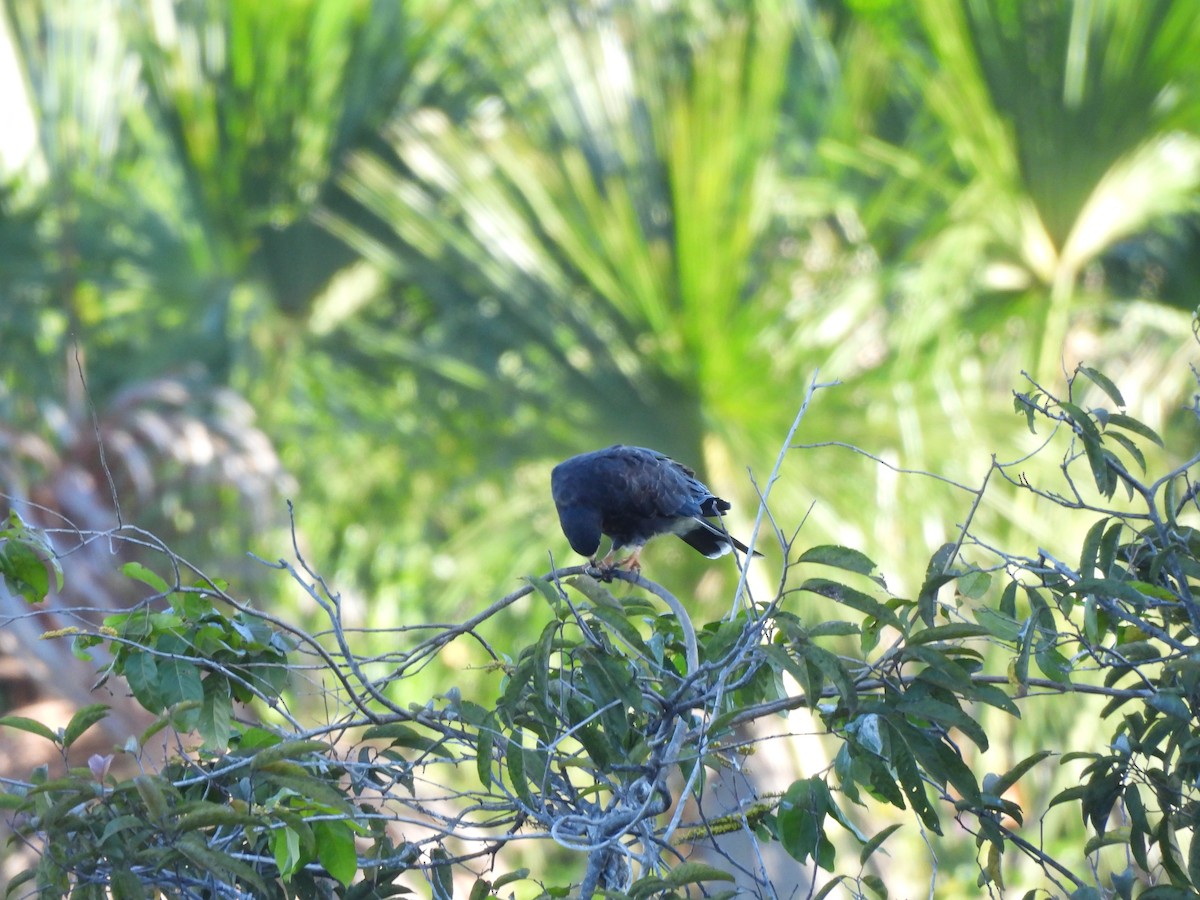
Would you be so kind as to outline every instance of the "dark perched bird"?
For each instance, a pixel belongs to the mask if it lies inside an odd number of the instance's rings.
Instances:
[[[718,517],[730,509],[730,503],[715,496],[687,467],[654,450],[616,444],[608,448],[574,456],[554,467],[551,476],[552,493],[563,531],[573,549],[594,563],[603,533],[612,539],[612,549],[599,565],[603,568],[625,566],[634,571],[640,570],[639,555],[645,543],[655,535],[673,533],[705,556],[713,559],[730,552],[732,546],[744,553],[749,549],[725,530]],[[627,549],[631,552],[625,560],[614,561],[618,551]]]

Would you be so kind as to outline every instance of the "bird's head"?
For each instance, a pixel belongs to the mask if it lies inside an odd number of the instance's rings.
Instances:
[[[590,558],[596,554],[601,542],[601,517],[598,510],[588,507],[571,505],[559,507],[558,511],[561,528],[575,552]]]

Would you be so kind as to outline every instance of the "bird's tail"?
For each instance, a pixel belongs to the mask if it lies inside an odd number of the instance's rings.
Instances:
[[[706,557],[715,559],[730,552],[733,547],[744,553],[748,553],[750,548],[718,526],[701,519],[696,519],[695,527],[679,534],[680,538]],[[762,556],[760,552],[754,551],[753,556]]]

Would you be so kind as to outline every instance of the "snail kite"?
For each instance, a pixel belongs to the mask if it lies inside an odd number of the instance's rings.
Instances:
[[[730,503],[715,496],[687,467],[652,449],[616,445],[571,457],[554,468],[551,475],[552,494],[564,534],[575,551],[595,561],[603,533],[612,539],[612,548],[599,567],[627,566],[632,572],[640,569],[639,555],[644,544],[655,535],[673,533],[708,558],[716,558],[730,552],[732,546],[744,553],[749,549],[725,530],[719,516],[730,509]],[[628,549],[631,553],[625,560],[615,561],[618,550]]]

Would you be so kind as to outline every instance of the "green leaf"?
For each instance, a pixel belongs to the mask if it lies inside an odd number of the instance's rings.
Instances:
[[[536,803],[530,790],[525,770],[526,758],[523,745],[523,732],[518,729],[512,732],[507,741],[505,749],[505,755],[510,785],[522,802],[530,809],[536,808]]]
[[[250,765],[252,769],[259,769],[275,762],[301,759],[314,753],[323,754],[330,750],[329,744],[316,739],[294,739],[272,744],[267,740],[260,738],[257,742],[242,741],[242,749],[255,749],[257,750],[250,757]],[[264,749],[256,749],[260,745]]]
[[[1161,437],[1151,428],[1138,420],[1123,414],[1113,413],[1108,416],[1108,423],[1110,427],[1118,427],[1134,433],[1151,441],[1160,447],[1165,446]]]
[[[169,593],[170,589],[165,581],[156,573],[140,563],[132,561],[121,566],[121,572],[127,576],[148,585],[158,593],[163,594]]]
[[[1104,517],[1095,522],[1089,529],[1084,539],[1080,562],[1080,571],[1081,577],[1088,578],[1093,577],[1098,566],[1100,545],[1103,537],[1106,524],[1110,521],[1108,517]]]
[[[1078,371],[1082,373],[1097,386],[1119,407],[1125,408],[1126,404],[1120,392],[1114,383],[1107,376],[1093,368],[1079,365]]]
[[[1084,636],[1089,645],[1095,646],[1099,644],[1102,638],[1100,630],[1100,618],[1097,599],[1089,594],[1085,599],[1084,606]]]
[[[11,793],[0,791],[0,809],[5,810],[14,810],[26,805],[27,797]]]
[[[85,662],[91,662],[95,659],[92,654],[87,649],[104,641],[99,635],[90,635],[80,634],[73,637],[71,643],[71,650],[72,654],[75,658]],[[111,670],[105,670],[105,677],[107,677],[107,672]]]
[[[861,844],[865,844],[869,841],[865,835],[850,818],[846,815],[838,804],[834,800],[831,794],[827,794],[827,807],[829,816],[846,830],[851,833],[856,840]]]
[[[867,861],[884,842],[896,831],[902,827],[902,823],[895,823],[888,826],[872,837],[862,849],[860,853],[860,865],[865,865]]]
[[[776,814],[776,821],[780,843],[788,854],[802,864],[810,856],[817,858],[820,841],[823,836],[823,825],[829,802],[828,788],[820,778],[814,777],[793,782],[781,799]]]
[[[1190,880],[1180,866],[1177,856],[1177,844],[1174,831],[1169,816],[1163,815],[1154,834],[1154,842],[1158,847],[1161,863],[1168,876],[1175,886],[1184,885],[1192,887]]]
[[[305,768],[295,763],[284,761],[279,761],[268,766],[260,767],[255,771],[264,772],[265,779],[279,788],[286,797],[288,792],[304,798],[317,808],[327,812],[336,812],[349,818],[353,813],[353,807],[345,794],[323,777],[312,774]]]
[[[1080,596],[1093,593],[1100,597],[1124,600],[1138,607],[1145,606],[1148,597],[1136,588],[1133,583],[1115,578],[1082,578],[1069,587],[1070,593]]]
[[[1085,784],[1073,785],[1057,793],[1051,800],[1048,806],[1051,807],[1064,803],[1070,803],[1083,798],[1089,790],[1089,786]]]
[[[492,783],[492,759],[496,724],[494,719],[490,717],[479,726],[476,736],[476,771],[481,784],[486,789],[490,788]]]
[[[27,542],[9,538],[0,548],[0,575],[7,582],[12,593],[23,595],[28,603],[39,603],[44,601],[49,592],[50,581],[46,563]]]
[[[1053,750],[1040,750],[1023,759],[1002,776],[998,776],[985,786],[987,790],[997,795],[1002,795],[1032,768],[1047,757],[1053,755]]]
[[[190,702],[200,703],[204,697],[200,671],[196,664],[182,657],[190,654],[191,648],[184,640],[173,634],[168,633],[161,636],[156,643],[156,648],[160,654],[157,658],[158,678],[157,686],[166,705],[173,706],[179,703]]]
[[[549,766],[549,754],[542,748],[536,746],[523,748],[524,759],[523,770],[529,782],[540,791],[545,789],[546,774]]]
[[[581,574],[571,578],[568,583],[582,594],[595,606],[607,606],[620,607],[621,603],[616,598],[603,584],[590,576]]]
[[[768,644],[763,647],[762,651],[775,670],[788,673],[796,680],[807,704],[811,708],[815,708],[820,699],[820,683],[819,670],[812,671],[804,664],[803,653],[805,648],[801,648],[794,654],[778,644]]]
[[[0,726],[6,726],[37,735],[58,744],[59,737],[55,732],[43,724],[33,719],[20,716],[5,716],[0,718]]]
[[[195,831],[223,826],[233,827],[242,826],[251,826],[262,823],[250,812],[240,812],[224,804],[204,801],[192,801],[174,810],[177,816],[173,824],[174,829],[179,832]]]
[[[643,699],[634,680],[621,661],[611,655],[601,654],[588,650],[579,654],[580,670],[587,684],[590,700],[597,708],[609,706],[613,700],[620,700],[620,708],[612,707],[602,717],[605,728],[610,730],[614,740],[625,746],[630,730],[630,717],[625,710],[642,711]]]
[[[345,823],[333,821],[317,821],[312,824],[317,846],[318,861],[332,877],[345,886],[350,884],[358,870],[354,833]]]
[[[1085,842],[1083,853],[1087,856],[1106,846],[1117,844],[1128,844],[1130,836],[1129,829],[1124,827],[1107,829],[1103,834],[1094,835]]]
[[[621,748],[613,744],[606,731],[600,728],[594,723],[589,723],[576,730],[574,734],[591,759],[601,771],[609,771],[613,764],[624,755]]]
[[[6,900],[14,894],[19,897],[32,896],[33,894],[28,892],[24,893],[18,893],[17,889],[28,882],[33,880],[38,877],[38,868],[29,868],[13,876],[9,881],[5,888],[5,895]]]
[[[994,706],[1020,719],[1020,712],[1010,696],[997,686],[973,681],[969,669],[936,649],[928,647],[907,647],[904,655],[924,662],[930,667],[919,673],[919,680],[945,689],[965,701],[978,701]]]
[[[824,900],[849,876],[843,875],[838,875],[825,885],[813,896],[812,900]]]
[[[124,659],[119,672],[125,677],[134,696],[146,711],[157,714],[163,710],[167,705],[159,688],[158,668],[154,657],[149,653],[141,651],[134,651]]]
[[[449,857],[445,850],[439,846],[430,853],[432,866],[429,876],[432,890],[432,900],[453,900],[454,896],[453,883],[453,873],[448,861]]]
[[[1123,434],[1117,431],[1108,431],[1105,436],[1121,445],[1135,462],[1140,470],[1144,475],[1147,471],[1145,456],[1132,440]]]
[[[902,631],[905,626],[890,608],[861,591],[828,579],[813,578],[807,580],[799,587],[799,591],[806,591],[830,598],[839,603]]]
[[[1028,430],[1033,434],[1037,434],[1035,424],[1038,413],[1036,406],[1039,395],[1035,393],[1033,396],[1014,391],[1013,398],[1014,413],[1018,414],[1022,414],[1026,417]]]
[[[300,834],[293,828],[285,825],[271,830],[269,836],[269,841],[273,855],[281,876],[285,881],[289,880],[302,863]]]
[[[709,881],[718,881],[731,882],[735,880],[733,874],[714,866],[698,862],[683,862],[665,874],[663,879],[666,885],[672,887],[679,887],[691,884],[698,884]]]
[[[929,801],[925,786],[913,755],[902,736],[893,730],[892,751],[891,761],[895,769],[900,786],[911,807],[925,826],[936,834],[942,835],[938,814]]]
[[[1052,647],[1035,650],[1034,657],[1040,671],[1048,678],[1064,686],[1070,684],[1071,663],[1068,659]]]
[[[1123,794],[1132,827],[1147,834],[1151,832],[1151,827],[1147,815],[1146,809],[1140,795],[1139,787],[1135,784],[1128,784]]]
[[[98,703],[83,707],[74,714],[64,730],[63,747],[69,747],[86,731],[92,726],[107,716],[110,708],[106,704]]]
[[[851,677],[837,656],[818,646],[810,644],[802,648],[802,654],[805,660],[816,666],[836,688],[848,713],[852,714],[857,707],[858,696]]]
[[[989,841],[986,859],[984,863],[977,883],[981,886],[986,883],[1003,887],[1002,856],[1002,845],[995,841]]]
[[[860,634],[862,630],[859,626],[849,622],[841,621],[826,621],[816,623],[808,629],[809,638],[813,639],[824,637],[840,637]]]
[[[895,708],[909,718],[915,717],[960,730],[983,750],[987,750],[988,742],[986,733],[978,723],[955,703],[936,700],[931,697],[905,696]]]
[[[989,607],[980,607],[973,610],[973,614],[979,624],[985,627],[989,634],[1006,642],[1013,642],[1021,635],[1022,629],[1021,623],[1000,612]]]
[[[1196,900],[1196,891],[1192,889],[1163,884],[1159,884],[1149,888],[1137,896],[1139,900]]]
[[[145,886],[139,877],[127,866],[114,866],[111,877],[110,888],[113,900],[139,900],[148,896]]]
[[[872,577],[881,586],[885,586],[881,577],[871,575],[879,568],[871,559],[856,549],[834,545],[820,545],[809,549],[799,557],[798,562],[824,565]]]
[[[1120,546],[1120,541],[1124,526],[1120,521],[1116,521],[1106,532],[1098,550],[1097,567],[1103,576],[1107,578],[1113,574],[1113,568]],[[1085,579],[1091,577],[1086,573],[1081,573]]]
[[[637,629],[630,621],[621,608],[605,604],[593,606],[591,612],[596,618],[609,626],[630,647],[641,656],[652,658],[652,654]]]
[[[496,878],[493,884],[493,888],[497,891],[511,883],[524,880],[529,878],[530,871],[527,867],[512,871]]]
[[[1019,685],[1028,685],[1029,667],[1034,636],[1037,632],[1033,615],[1024,621],[1019,637],[1020,641],[1018,653],[1011,668],[1011,678]]]
[[[563,600],[555,587],[552,583],[541,577],[533,576],[526,576],[526,580],[543,599],[545,600],[552,610],[558,610],[563,604]]]
[[[956,544],[948,543],[941,546],[931,557],[927,567],[925,579],[919,592],[917,602],[919,616],[927,626],[932,626],[936,611],[936,602],[938,590],[957,576],[947,570],[957,551]]]
[[[908,645],[913,646],[942,641],[951,641],[974,637],[984,636],[991,633],[989,629],[983,625],[964,622],[957,622],[943,625],[930,627],[909,636]]]
[[[862,882],[874,895],[882,900],[887,900],[889,894],[886,883],[878,875],[872,874],[864,874],[862,877]]]
[[[215,671],[203,679],[203,701],[196,727],[202,738],[204,748],[215,752],[223,752],[228,748],[232,731],[232,700],[229,680]]]
[[[1014,580],[1007,585],[1002,593],[1000,602],[998,606],[998,612],[1010,620],[1016,621],[1017,617],[1015,601],[1018,588],[1018,582]]]
[[[1191,722],[1191,714],[1187,705],[1176,692],[1164,691],[1156,691],[1145,701],[1153,708],[1185,723]]]
[[[206,845],[203,839],[198,833],[192,832],[181,836],[177,843],[178,849],[202,871],[218,873],[232,873],[252,887],[258,896],[272,896],[275,892],[268,890],[266,883],[255,868],[224,853],[214,851]]]
[[[1067,401],[1060,401],[1059,406],[1066,413],[1068,418],[1077,425],[1080,436],[1086,445],[1092,442],[1098,446],[1101,440],[1101,435],[1092,416],[1075,404]]]
[[[430,752],[440,747],[444,742],[440,739],[436,739],[420,733],[410,725],[400,722],[394,722],[370,727],[363,734],[363,740],[372,740],[387,739],[391,741],[391,746],[399,746],[426,752]]]
[[[877,713],[868,713],[850,721],[847,725],[847,731],[855,740],[858,744],[873,754],[883,757],[885,749],[881,728],[882,720]]]
[[[993,577],[991,573],[977,570],[965,572],[958,579],[958,589],[961,594],[969,598],[978,600],[984,597],[990,587]]]
[[[1115,474],[1109,466],[1109,457],[1100,444],[1098,439],[1091,439],[1085,436],[1081,438],[1088,463],[1092,473],[1097,490],[1106,498],[1111,498],[1115,492],[1118,482]]]

